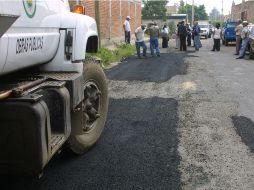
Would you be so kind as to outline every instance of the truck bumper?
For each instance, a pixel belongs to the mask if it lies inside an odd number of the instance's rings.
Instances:
[[[232,42],[235,41],[236,41],[236,36],[225,36],[225,40],[228,41]]]

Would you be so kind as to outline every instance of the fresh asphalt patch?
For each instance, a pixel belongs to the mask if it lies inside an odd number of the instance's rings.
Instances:
[[[177,151],[178,141],[177,125],[178,119],[177,112],[178,102],[174,99],[153,97],[144,99],[139,98],[129,99],[110,99],[109,110],[106,126],[101,138],[96,145],[88,152],[84,155],[80,156],[74,156],[63,152],[53,158],[45,168],[43,177],[39,180],[35,179],[6,177],[1,179],[1,189],[34,190],[82,190],[127,189],[159,189],[176,190],[181,189],[180,184],[180,174],[177,167],[180,163],[180,157]],[[113,68],[107,70],[106,74],[109,79],[116,80],[140,81],[147,82],[155,82],[159,83],[167,81],[175,75],[187,74],[187,66],[184,59],[189,53],[177,52],[174,53],[161,54],[161,57],[151,57],[139,59],[131,57]]]
[[[16,179],[12,182],[7,183],[9,189],[30,190],[59,190],[83,190],[87,189],[91,190],[96,189],[100,190],[105,189],[160,189],[175,190],[180,189],[180,174],[177,168],[179,164],[180,160],[177,150],[178,141],[177,126],[178,117],[177,116],[177,101],[173,99],[166,99],[154,97],[147,99],[111,99],[110,102],[108,118],[105,129],[101,138],[97,145],[86,154],[82,156],[72,156],[62,153],[54,158],[49,164],[44,171],[44,175],[41,180]]]
[[[254,152],[254,124],[252,120],[246,117],[242,116],[233,116],[232,119],[234,126],[235,129],[238,134],[241,138],[244,144],[248,146],[251,152]]]
[[[155,82],[160,83],[167,81],[176,75],[181,75],[186,74],[187,70],[187,65],[184,61],[185,56],[189,56],[188,53],[177,53],[164,53],[159,57],[153,57],[149,56],[146,58],[138,59],[134,56],[129,57],[124,61],[118,65],[110,69],[106,70],[107,77],[112,80],[133,81]]]

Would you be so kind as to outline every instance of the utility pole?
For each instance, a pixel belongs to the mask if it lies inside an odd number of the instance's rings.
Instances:
[[[194,0],[192,0],[192,15],[191,26],[193,26],[194,18]]]
[[[223,8],[223,0],[222,1],[222,6],[221,13],[222,11],[221,19],[222,23],[224,21]]]

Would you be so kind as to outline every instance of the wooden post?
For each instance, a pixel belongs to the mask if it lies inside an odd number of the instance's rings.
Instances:
[[[99,1],[96,0],[95,3],[95,19],[97,24],[97,28],[99,41],[99,49],[101,46],[101,39],[100,24],[100,16],[99,5]]]

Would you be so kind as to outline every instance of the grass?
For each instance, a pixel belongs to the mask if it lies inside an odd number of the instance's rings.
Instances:
[[[131,55],[134,55],[135,53],[135,47],[134,45],[126,44],[118,44],[117,43],[116,48],[117,49],[111,50],[107,48],[100,48],[98,52],[95,54],[88,54],[85,56],[90,57],[96,57],[100,59],[101,59],[103,65],[106,66],[110,65],[110,63],[119,62]]]

